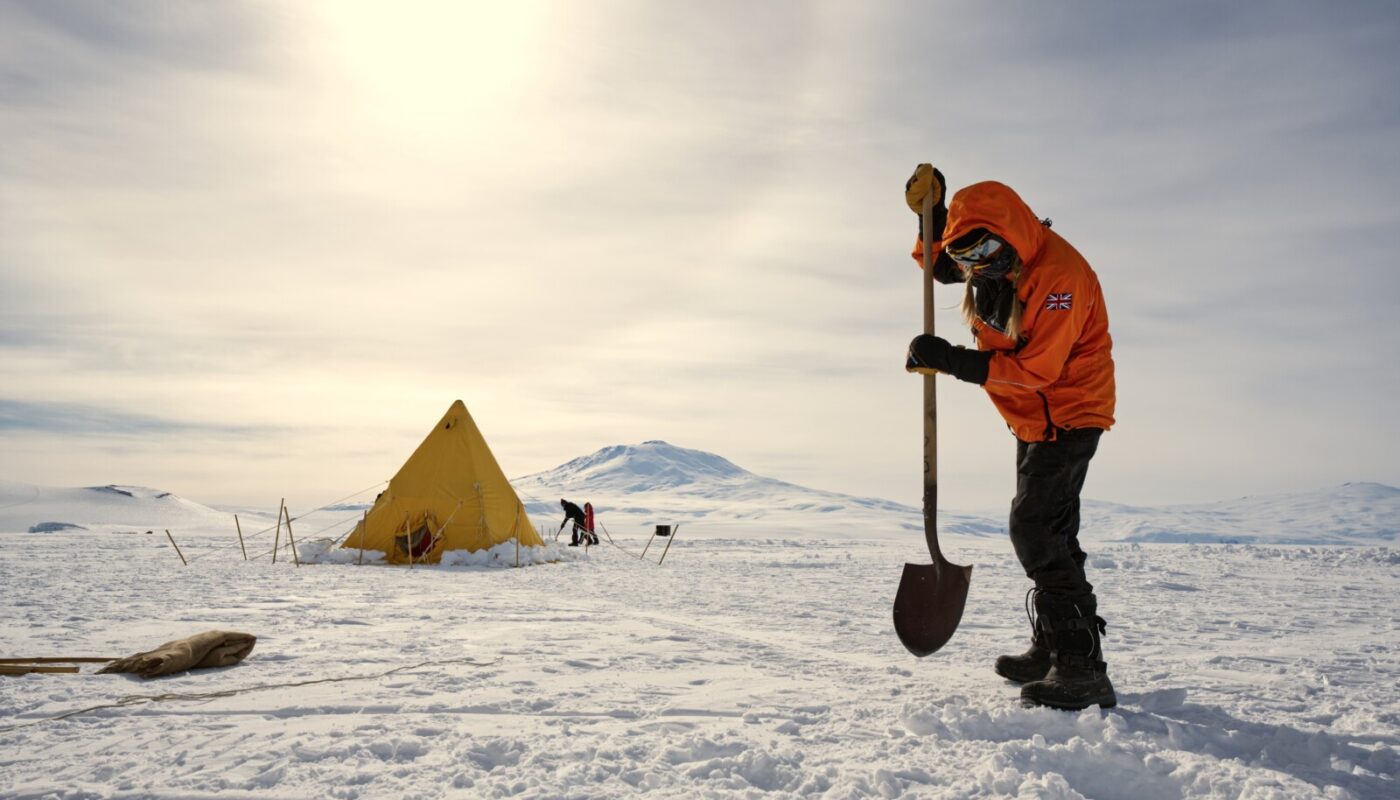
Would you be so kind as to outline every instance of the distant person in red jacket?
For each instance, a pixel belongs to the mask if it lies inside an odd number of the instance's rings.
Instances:
[[[585,520],[585,528],[591,544],[595,545],[599,544],[599,539],[596,534],[594,509],[590,502],[586,502],[584,506]]]
[[[1017,491],[1010,508],[1009,533],[1015,552],[1033,585],[1026,603],[1035,610],[1031,648],[1024,655],[1002,656],[996,662],[996,673],[1023,685],[1022,704],[1072,709],[1117,704],[1103,659],[1101,637],[1106,628],[1084,569],[1086,556],[1079,543],[1080,493],[1102,433],[1114,423],[1115,380],[1106,306],[1098,279],[1086,260],[1008,186],[990,181],[963,187],[945,207],[946,185],[940,172],[922,164],[906,185],[906,200],[920,214],[925,197],[933,192],[932,251],[938,253],[935,264],[924,266],[922,241],[916,243],[914,257],[942,283],[967,283],[963,311],[977,349],[954,346],[941,337],[921,333],[909,346],[906,369],[919,372],[940,372],[983,387],[1015,436]]]

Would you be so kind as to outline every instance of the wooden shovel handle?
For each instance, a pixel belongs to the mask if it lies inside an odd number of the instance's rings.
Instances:
[[[930,373],[923,376],[923,455],[924,465],[923,510],[926,541],[934,564],[945,561],[938,541],[936,511],[938,488],[936,384],[935,375]],[[934,191],[924,196],[922,216],[922,241],[924,262],[922,271],[923,291],[923,329],[926,334],[935,335],[935,324],[933,280],[935,256],[933,245],[933,231]]]

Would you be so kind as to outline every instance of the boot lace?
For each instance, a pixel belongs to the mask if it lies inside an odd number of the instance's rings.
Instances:
[[[1038,641],[1037,615],[1035,609],[1035,599],[1039,596],[1040,590],[1036,587],[1032,587],[1027,592],[1025,596],[1025,608],[1027,617],[1031,627],[1032,642]]]

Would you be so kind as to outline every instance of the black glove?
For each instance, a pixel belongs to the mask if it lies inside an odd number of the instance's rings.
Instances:
[[[906,371],[928,374],[930,370],[951,375],[965,382],[983,385],[987,380],[992,353],[988,351],[979,351],[952,345],[942,338],[927,334],[921,334],[912,340],[907,354]]]
[[[932,213],[933,217],[932,224],[932,234],[934,242],[941,241],[946,228],[948,213],[947,207],[942,203],[938,203],[934,208]],[[922,213],[919,216],[919,238],[922,239],[923,235],[923,222]]]
[[[934,198],[932,232],[935,240],[941,240],[946,226],[947,217],[946,194],[946,181],[941,171],[927,164],[920,164],[906,182],[906,201],[909,206],[919,217],[919,230],[918,235],[921,240],[924,234],[922,211],[924,198],[932,192]]]

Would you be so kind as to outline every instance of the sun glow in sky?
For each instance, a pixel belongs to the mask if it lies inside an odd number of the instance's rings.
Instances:
[[[399,129],[402,134],[441,142],[456,141],[488,127],[515,99],[531,95],[549,67],[550,16],[547,7],[537,2],[487,3],[390,4],[364,1],[317,5],[309,22],[317,33],[308,41],[312,61],[322,66],[331,82],[365,114],[366,120]]]
[[[918,276],[907,256],[916,225],[900,194],[914,163],[936,161],[956,186],[987,178],[1009,182],[1089,259],[1104,285],[1118,364],[1119,424],[1104,441],[1085,495],[1132,504],[1202,500],[1363,480],[1400,484],[1396,416],[1400,225],[1400,99],[1400,15],[1391,4],[1271,4],[1268,15],[1204,2],[1153,11],[1101,2],[1075,5],[943,3],[207,3],[197,8],[124,0],[110,3],[20,2],[0,6],[0,479],[58,485],[142,483],[210,503],[253,503],[285,495],[316,504],[388,477],[453,399],[465,400],[510,476],[541,470],[605,445],[659,439],[720,454],[751,470],[811,486],[916,503],[920,489],[919,382],[902,371],[903,349],[920,324]],[[979,389],[947,382],[940,390],[942,500],[952,509],[1000,507],[1012,493],[1014,442]],[[939,295],[939,331],[968,344],[951,292]]]

